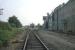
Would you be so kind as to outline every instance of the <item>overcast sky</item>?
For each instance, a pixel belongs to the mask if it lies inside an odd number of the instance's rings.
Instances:
[[[64,2],[66,3],[68,0],[0,0],[0,8],[1,8],[5,9],[3,11],[3,15],[0,16],[0,20],[6,21],[9,19],[7,18],[13,15],[16,15],[23,25],[27,25],[31,23],[38,24],[38,23],[43,24],[43,15],[44,17],[47,13],[47,12],[51,13],[54,9],[56,7],[60,4]]]

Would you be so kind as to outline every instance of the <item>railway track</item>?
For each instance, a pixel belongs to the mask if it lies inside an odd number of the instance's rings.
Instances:
[[[33,33],[29,33],[26,38],[23,48],[23,50],[49,50],[45,45],[40,39],[37,34]]]

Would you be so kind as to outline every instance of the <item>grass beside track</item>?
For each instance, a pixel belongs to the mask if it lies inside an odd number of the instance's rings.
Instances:
[[[8,45],[8,41],[15,36],[17,36],[15,35],[23,30],[16,28],[12,28],[8,23],[4,22],[0,22],[0,47],[5,46],[6,46]]]

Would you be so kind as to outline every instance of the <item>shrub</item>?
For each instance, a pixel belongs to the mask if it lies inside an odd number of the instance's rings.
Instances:
[[[5,22],[1,22],[0,20],[0,46],[7,46],[8,44],[8,40],[9,40],[15,36],[18,31],[19,33],[20,29],[16,28],[12,28],[9,24],[10,23]]]
[[[0,29],[3,30],[12,30],[11,25],[10,27],[9,23],[0,21]]]

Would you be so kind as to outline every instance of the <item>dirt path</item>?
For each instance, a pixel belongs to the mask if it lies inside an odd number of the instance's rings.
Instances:
[[[48,47],[54,48],[54,50],[75,50],[75,36],[68,36],[64,34],[54,33],[55,32],[43,31],[39,31],[39,34],[42,39],[50,46]],[[72,40],[71,41],[71,39],[72,39]]]

